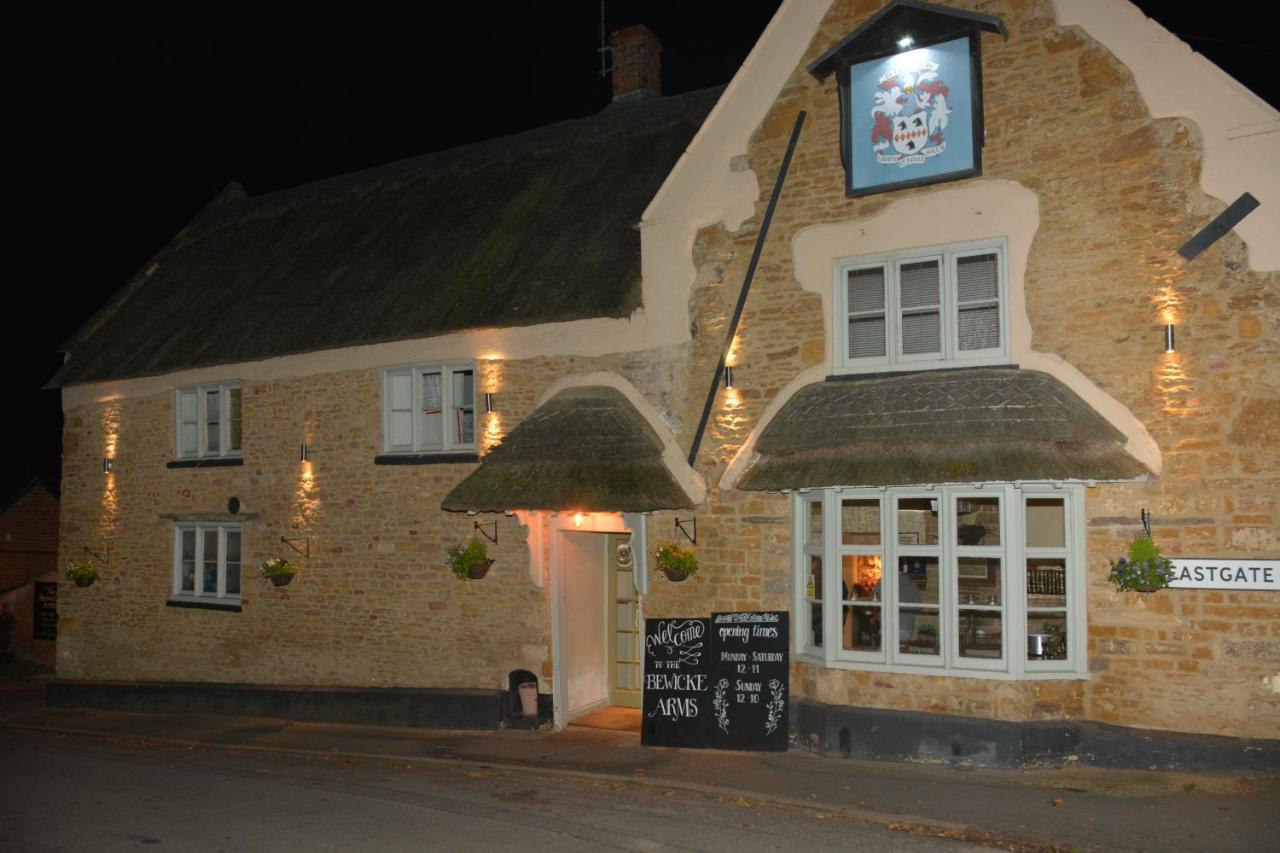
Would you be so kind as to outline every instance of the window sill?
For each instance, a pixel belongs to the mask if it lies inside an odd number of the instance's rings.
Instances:
[[[1015,674],[1006,671],[945,669],[934,667],[918,667],[890,664],[860,663],[840,660],[828,665],[824,659],[807,654],[795,654],[794,659],[798,662],[826,669],[869,672],[943,678],[964,678],[1015,681],[1048,680],[1090,680],[1089,674],[1069,670],[1047,671],[1032,671]]]
[[[479,462],[479,456],[474,452],[464,452],[460,453],[388,453],[375,456],[374,465],[420,465],[443,464],[474,463]]]
[[[178,595],[169,597],[166,601],[166,606],[187,609],[197,609],[236,612],[242,612],[242,603],[240,599],[214,599],[199,597]]]
[[[171,469],[227,467],[244,466],[244,461],[242,457],[215,457],[211,458],[191,459],[176,460],[166,463],[166,467]]]

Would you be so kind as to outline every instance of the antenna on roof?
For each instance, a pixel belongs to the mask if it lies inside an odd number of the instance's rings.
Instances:
[[[605,16],[605,1],[601,0],[600,37],[601,45],[598,51],[600,58],[600,65],[599,76],[606,77],[612,72],[612,56],[611,49],[608,45],[607,40]]]

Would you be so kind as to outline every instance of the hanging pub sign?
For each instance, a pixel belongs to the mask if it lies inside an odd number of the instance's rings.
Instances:
[[[846,195],[857,196],[980,175],[983,134],[981,55],[981,31],[1008,35],[1001,20],[994,17],[912,0],[895,0],[808,67],[819,82],[836,73],[841,117],[841,157],[846,170]]]
[[[786,751],[788,744],[789,680],[789,646],[788,615],[785,611],[713,613],[711,622],[712,644],[710,716],[708,744],[714,748]]]
[[[1263,590],[1280,592],[1280,560],[1271,559],[1199,558],[1172,558],[1173,576],[1169,584],[1170,588],[1183,589]]]
[[[708,647],[709,620],[694,618],[645,619],[644,648],[644,671],[641,736],[641,745],[698,748],[706,746],[707,694],[710,651]]]
[[[58,616],[57,611],[57,582],[50,582],[34,581],[33,586],[33,640],[56,640]]]

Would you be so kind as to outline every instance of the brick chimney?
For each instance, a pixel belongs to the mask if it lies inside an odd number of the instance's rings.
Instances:
[[[661,44],[649,29],[641,23],[614,31],[609,38],[612,55],[612,84],[614,101],[643,94],[661,96]]]

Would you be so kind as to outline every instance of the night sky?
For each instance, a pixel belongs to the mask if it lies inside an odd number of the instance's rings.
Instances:
[[[3,336],[5,362],[17,371],[2,430],[6,452],[0,459],[0,502],[31,474],[58,475],[61,413],[57,391],[39,390],[62,362],[56,349],[227,183],[236,179],[252,195],[595,112],[610,101],[609,80],[599,77],[600,7],[598,0],[507,2],[460,4],[449,13],[430,3],[412,16],[377,14],[366,3],[325,15],[315,3],[264,14],[270,3],[253,4],[248,11],[174,15],[175,3],[135,12],[46,11],[11,20],[5,58],[9,97],[10,181],[16,184],[17,227],[9,233],[19,258],[5,290],[9,333]],[[662,41],[664,90],[672,94],[727,82],[770,20],[778,2],[672,2],[607,0],[607,29],[645,22]],[[1245,3],[1218,3],[1217,9],[1240,8],[1238,16],[1203,17],[1208,4],[1148,0],[1139,6],[1273,104],[1280,103],[1274,71],[1280,52]]]

